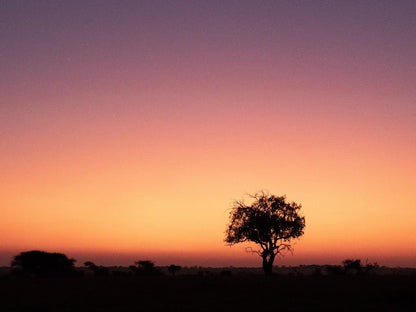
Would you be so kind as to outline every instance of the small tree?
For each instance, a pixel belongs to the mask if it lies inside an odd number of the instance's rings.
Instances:
[[[350,274],[360,274],[362,271],[362,267],[361,260],[359,259],[351,260],[353,259],[347,259],[342,262],[344,270],[344,272]]]
[[[129,267],[135,274],[142,275],[159,275],[161,272],[156,268],[154,263],[152,261],[148,260],[141,260],[135,262],[135,266],[131,266]]]
[[[84,266],[89,268],[89,269],[94,271],[97,267],[92,261],[86,261],[85,263],[84,261]]]
[[[138,269],[144,272],[152,272],[156,270],[155,266],[153,262],[148,260],[139,260],[141,261],[136,261],[135,264],[137,265]]]
[[[379,266],[377,262],[371,263],[367,261],[365,266],[364,269],[365,274],[374,272],[375,271],[379,269]]]
[[[175,265],[173,264],[169,266],[168,269],[169,273],[173,276],[175,276],[176,272],[180,271],[182,269],[181,266]]]
[[[109,271],[108,268],[100,265],[100,266],[95,265],[92,261],[86,261],[88,262],[84,262],[84,266],[85,266],[89,269],[94,272],[94,275],[99,276],[105,276],[109,275]]]
[[[376,270],[380,267],[377,263],[378,262],[371,263],[367,260],[365,265],[362,264],[360,259],[354,259],[356,260],[348,259],[347,259],[342,262],[343,266],[344,273],[349,274],[366,274]]]
[[[276,256],[284,251],[292,250],[290,243],[292,239],[300,237],[304,232],[305,222],[305,218],[299,214],[302,205],[292,202],[287,202],[285,196],[278,196],[270,195],[264,192],[260,192],[249,196],[253,198],[253,202],[249,205],[245,204],[244,201],[236,201],[234,204],[230,213],[230,222],[227,228],[225,241],[231,246],[238,243],[247,242],[255,242],[260,248],[256,250],[250,250],[262,257],[262,264],[265,275],[272,274],[273,263]]]

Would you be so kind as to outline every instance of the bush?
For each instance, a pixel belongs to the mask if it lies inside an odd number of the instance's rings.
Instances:
[[[93,263],[94,262],[88,261],[83,264],[95,273],[93,274],[96,276],[108,276],[109,274],[109,269],[103,266],[98,266]]]
[[[75,271],[74,265],[75,259],[68,259],[66,255],[59,253],[50,253],[42,251],[26,251],[28,252],[23,252],[18,255],[16,255],[11,263],[12,269],[14,274],[24,275],[28,276],[29,275],[40,276],[73,275]]]
[[[182,268],[181,266],[175,265],[173,264],[169,266],[168,269],[169,273],[173,276],[175,276],[176,272],[180,271]]]
[[[136,274],[139,275],[161,275],[162,273],[157,269],[152,261],[146,260],[135,261],[135,266],[132,265],[128,267],[131,270]]]

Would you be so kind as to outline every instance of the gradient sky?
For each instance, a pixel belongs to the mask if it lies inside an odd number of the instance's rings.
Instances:
[[[306,222],[305,235],[295,243],[294,254],[277,260],[276,264],[340,263],[344,258],[359,258],[395,266],[416,266],[416,1],[0,1],[0,265],[7,265],[12,255],[30,249],[63,252],[79,261],[93,260],[100,264],[131,264],[138,259],[152,259],[159,265],[260,265],[260,257],[244,252],[245,246],[226,247],[223,240],[230,207],[234,200],[263,189],[302,204]]]

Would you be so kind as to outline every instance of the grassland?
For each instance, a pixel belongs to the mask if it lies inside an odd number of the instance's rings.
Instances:
[[[209,275],[147,276],[95,276],[32,278],[6,276],[0,277],[0,311],[7,311],[119,311],[261,311],[416,311],[416,275],[367,275],[299,276],[277,275],[267,277],[254,274],[233,274],[226,276],[219,274],[207,274]]]

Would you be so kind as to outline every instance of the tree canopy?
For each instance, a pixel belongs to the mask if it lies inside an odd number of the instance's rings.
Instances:
[[[271,274],[274,260],[276,256],[286,250],[291,250],[291,240],[299,237],[304,234],[305,219],[300,213],[301,205],[294,202],[286,202],[286,196],[275,196],[264,192],[260,192],[250,196],[254,201],[249,205],[242,201],[235,202],[230,213],[230,222],[227,228],[225,241],[230,245],[245,242],[254,242],[259,246],[259,250],[253,250],[263,258],[263,269],[266,275]]]
[[[177,265],[171,264],[168,268],[169,273],[173,275],[171,276],[175,276],[176,272],[180,271],[182,268],[182,267]]]
[[[34,250],[34,251],[21,252],[19,255],[16,255],[11,263],[12,268],[16,273],[31,274],[39,276],[48,275],[66,275],[74,272],[74,259],[68,259],[66,255],[59,253],[49,253],[47,252]]]
[[[148,260],[139,260],[141,261],[136,261],[134,265],[129,266],[130,270],[132,270],[135,274],[140,275],[160,275],[161,273],[159,270],[152,261]]]

